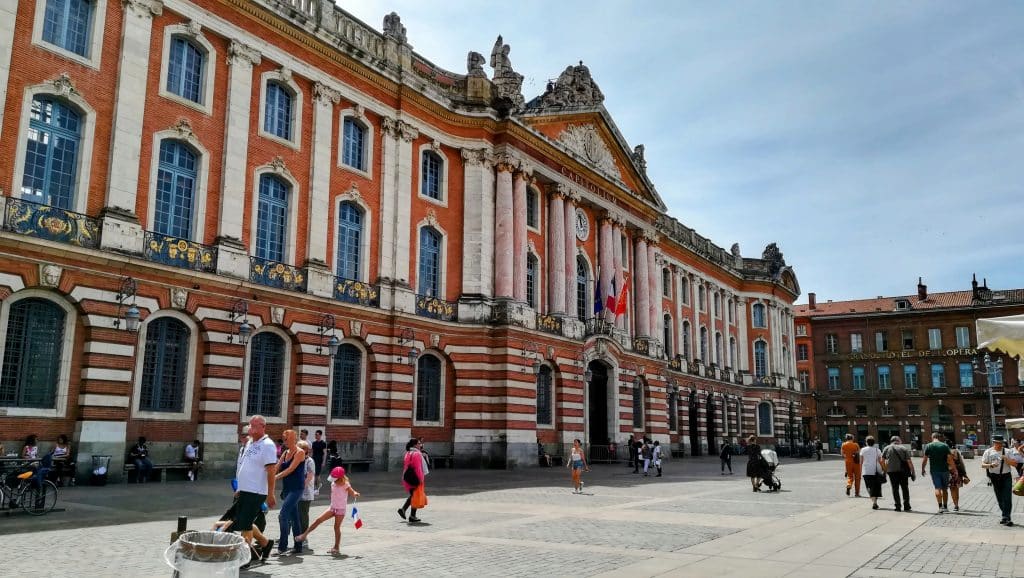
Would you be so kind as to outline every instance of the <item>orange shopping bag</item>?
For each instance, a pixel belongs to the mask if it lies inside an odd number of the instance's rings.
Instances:
[[[416,487],[413,493],[411,503],[411,507],[417,509],[421,509],[426,507],[428,503],[424,488],[424,484],[421,484]]]

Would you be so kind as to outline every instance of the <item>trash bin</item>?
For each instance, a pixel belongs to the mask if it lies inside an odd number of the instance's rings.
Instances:
[[[92,455],[92,467],[90,481],[91,485],[96,486],[102,486],[106,485],[111,457],[110,455]]]
[[[179,536],[178,540],[167,548],[164,555],[166,563],[174,569],[177,575],[183,578],[210,577],[237,577],[241,566],[249,562],[251,553],[242,536],[234,533],[207,531],[189,531]]]

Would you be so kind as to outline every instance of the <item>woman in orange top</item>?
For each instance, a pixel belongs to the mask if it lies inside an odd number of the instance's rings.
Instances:
[[[841,447],[841,452],[845,460],[846,474],[846,493],[849,497],[851,491],[851,487],[855,487],[855,493],[856,497],[860,497],[861,480],[861,466],[859,462],[859,456],[860,448],[852,434],[846,434],[845,438],[846,440]]]

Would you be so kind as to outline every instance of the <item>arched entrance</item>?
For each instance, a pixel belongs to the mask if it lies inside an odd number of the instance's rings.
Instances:
[[[953,421],[953,414],[951,409],[943,405],[937,405],[931,417],[933,431],[937,431],[944,435],[946,440],[956,442],[955,429]]]
[[[692,456],[701,456],[701,448],[699,432],[699,406],[697,392],[691,392],[689,399],[689,410],[688,414],[689,422],[689,432],[691,452]]]
[[[609,413],[609,366],[602,362],[596,360],[589,363],[588,370],[591,374],[587,392],[587,429],[588,441],[591,447],[600,446],[606,446],[611,438],[612,429],[610,424],[611,420]]]

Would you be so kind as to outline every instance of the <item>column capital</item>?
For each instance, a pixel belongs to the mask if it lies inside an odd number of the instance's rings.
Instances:
[[[162,0],[122,0],[123,9],[127,12],[132,12],[134,15],[142,17],[152,17],[162,14],[163,4]]]
[[[581,201],[582,197],[578,190],[571,188],[570,187],[566,195],[567,201],[572,203],[577,204]]]
[[[569,190],[568,186],[562,183],[553,183],[548,185],[545,189],[549,196],[556,198],[564,199],[568,194]]]
[[[335,105],[340,101],[340,92],[323,83],[317,82],[314,85],[314,102]]]
[[[400,139],[406,142],[411,142],[419,136],[419,131],[412,125],[400,119],[396,119],[391,117],[384,117],[382,120],[382,128],[385,134],[389,135],[396,139]]]
[[[460,151],[462,158],[465,164],[473,166],[489,166],[495,164],[495,158],[489,149],[485,148],[476,149],[462,148]]]
[[[514,173],[515,178],[526,180],[528,182],[532,180],[533,166],[524,160],[520,160],[518,165]]]
[[[230,67],[236,64],[247,65],[251,67],[260,64],[262,59],[261,53],[257,49],[253,47],[238,41],[232,41],[229,46],[227,62]]]

